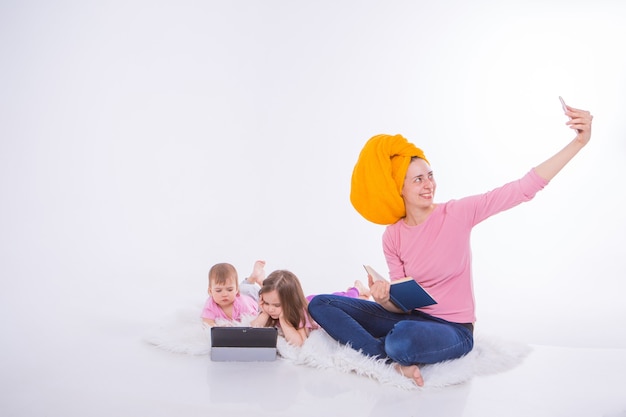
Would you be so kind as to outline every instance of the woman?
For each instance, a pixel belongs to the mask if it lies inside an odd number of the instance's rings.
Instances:
[[[387,359],[403,374],[420,386],[424,385],[419,366],[462,357],[473,349],[473,327],[475,312],[471,267],[470,234],[474,226],[489,217],[533,198],[590,140],[592,117],[589,112],[566,106],[563,111],[571,118],[566,124],[576,131],[576,137],[560,151],[530,171],[522,178],[486,193],[440,204],[434,202],[436,183],[428,161],[421,150],[401,136],[378,135],[370,139],[363,148],[353,172],[351,195],[352,204],[367,220],[387,226],[383,235],[383,246],[392,281],[406,277],[413,277],[437,300],[437,304],[403,313],[389,299],[389,281],[374,281],[369,276],[369,284],[374,302],[330,295],[317,295],[309,305],[309,311],[314,320],[333,338],[367,355]]]

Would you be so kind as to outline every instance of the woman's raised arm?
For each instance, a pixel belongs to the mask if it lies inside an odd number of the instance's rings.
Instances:
[[[576,130],[577,134],[573,140],[557,153],[542,163],[535,167],[535,172],[541,177],[549,181],[556,176],[565,165],[589,142],[591,134],[591,129],[593,117],[589,111],[581,110],[566,106],[565,114],[571,118],[566,124],[571,128]]]

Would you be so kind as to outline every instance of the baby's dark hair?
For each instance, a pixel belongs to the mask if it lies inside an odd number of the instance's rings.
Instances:
[[[209,283],[210,288],[212,284],[217,285],[221,285],[226,284],[229,280],[234,280],[236,286],[238,287],[238,275],[236,270],[234,266],[228,263],[219,263],[212,266],[210,270],[208,275]]]

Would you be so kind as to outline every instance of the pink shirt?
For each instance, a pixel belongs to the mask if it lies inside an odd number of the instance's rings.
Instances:
[[[472,277],[470,235],[473,227],[490,216],[532,199],[548,182],[532,171],[521,178],[484,194],[472,196],[437,205],[425,222],[416,226],[408,226],[402,219],[386,228],[383,234],[383,247],[389,270],[389,276],[392,281],[405,277],[413,277],[431,294],[438,304],[418,309],[429,314],[452,322],[463,323],[473,323],[476,319]]]
[[[219,318],[228,320],[237,321],[241,319],[243,315],[252,315],[256,316],[258,313],[258,302],[252,298],[243,294],[239,294],[235,299],[233,305],[232,319],[227,316],[219,305],[210,297],[207,300],[204,306],[201,317],[206,319],[215,320]]]
[[[307,330],[308,331],[314,330],[319,328],[319,326],[314,320],[313,321],[307,313],[305,316],[306,317],[305,321],[304,326]]]
[[[303,328],[307,329],[307,334],[311,331],[319,328],[319,325],[313,320],[312,320],[307,312],[305,312],[305,322],[300,324],[301,328]],[[282,334],[282,330],[279,322],[277,322],[276,326],[281,332]]]

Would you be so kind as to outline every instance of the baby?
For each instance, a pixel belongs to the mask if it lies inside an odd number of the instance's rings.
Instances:
[[[237,271],[233,265],[226,263],[218,263],[211,267],[208,275],[209,283],[208,291],[209,297],[205,304],[201,315],[203,322],[210,326],[215,326],[217,321],[233,324],[240,321],[245,316],[251,316],[256,317],[258,313],[258,302],[251,297],[240,293],[239,288]],[[253,270],[253,274],[247,279],[246,285],[258,284],[257,278]]]

